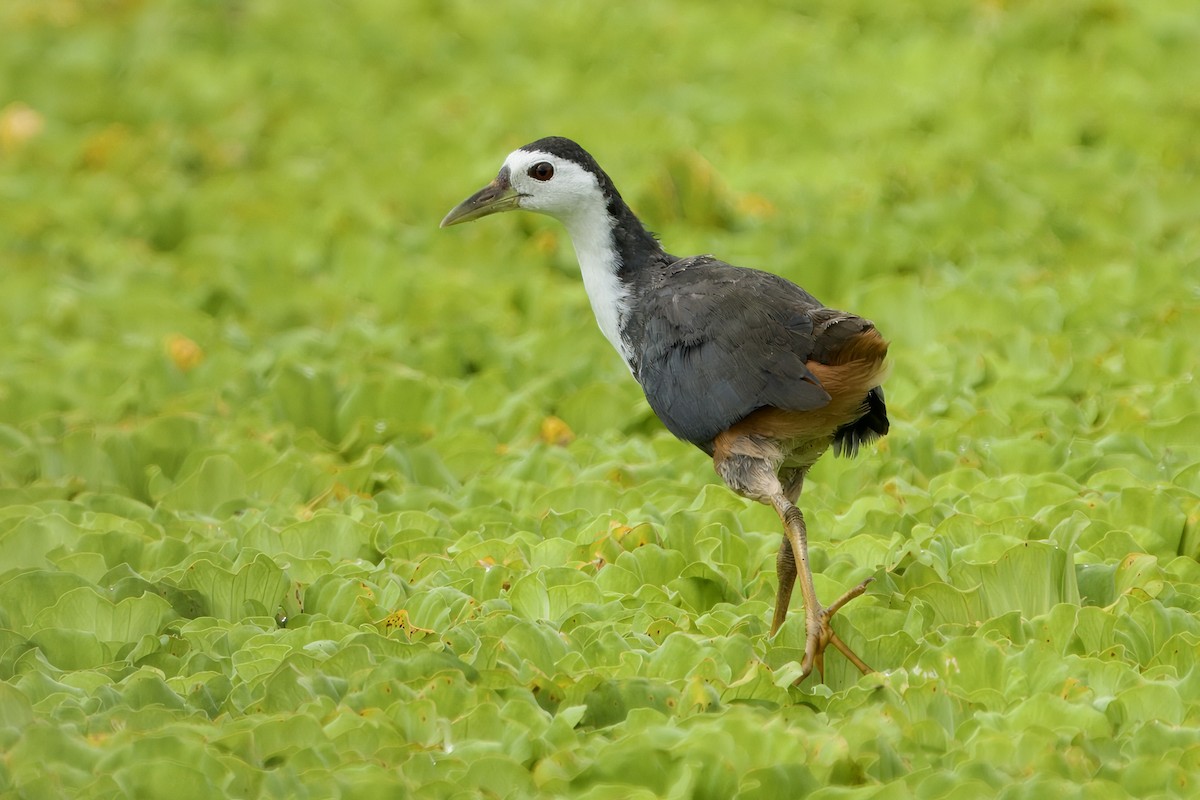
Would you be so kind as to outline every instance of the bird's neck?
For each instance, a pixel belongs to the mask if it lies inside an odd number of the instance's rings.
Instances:
[[[574,245],[585,288],[600,329],[632,370],[635,358],[621,333],[634,305],[633,278],[638,271],[650,268],[667,258],[659,243],[644,227],[624,202],[618,198],[605,203],[597,202],[562,220]]]

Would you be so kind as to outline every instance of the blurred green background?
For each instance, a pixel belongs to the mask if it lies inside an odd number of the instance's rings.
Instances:
[[[707,797],[1191,797],[1200,778],[1200,420],[1195,379],[1200,343],[1200,16],[1182,0],[759,3],[183,2],[8,0],[0,8],[0,793],[24,797],[138,796]],[[703,455],[666,435],[592,319],[568,240],[553,220],[516,214],[442,232],[443,213],[492,177],[510,149],[551,133],[573,137],[593,153],[671,253],[706,252],[794,279],[829,304],[871,317],[892,342],[891,436],[856,461],[819,464],[803,498],[823,598],[875,574],[874,589],[839,615],[838,628],[880,673],[861,678],[834,654],[827,685],[790,686],[803,641],[799,615],[767,641],[779,521],[722,489]]]

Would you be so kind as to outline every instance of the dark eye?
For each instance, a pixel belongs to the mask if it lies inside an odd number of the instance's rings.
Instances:
[[[529,168],[527,174],[531,177],[539,181],[548,181],[554,176],[554,168],[551,163],[542,161]]]

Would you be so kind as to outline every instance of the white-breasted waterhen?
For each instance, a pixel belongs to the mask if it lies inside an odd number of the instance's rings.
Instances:
[[[824,674],[823,653],[830,642],[865,673],[871,670],[833,631],[829,620],[845,603],[865,592],[869,578],[826,608],[817,601],[808,556],[806,525],[797,503],[807,471],[828,448],[851,457],[864,445],[889,431],[881,383],[888,345],[869,320],[825,307],[809,293],[777,275],[730,265],[708,255],[680,258],[666,252],[622,199],[611,179],[585,150],[569,139],[549,136],[511,152],[493,181],[454,208],[440,223],[444,227],[508,210],[523,209],[551,215],[567,226],[597,322],[641,386],[650,406],[672,434],[711,455],[717,474],[739,495],[774,507],[786,531],[777,557],[778,591],[771,632],[772,637],[784,622],[795,581],[799,579],[806,615],[806,642],[800,681],[815,667]]]

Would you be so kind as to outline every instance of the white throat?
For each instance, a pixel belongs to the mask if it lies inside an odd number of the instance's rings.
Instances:
[[[572,241],[580,267],[584,286],[600,330],[622,357],[627,367],[631,367],[631,354],[621,338],[621,328],[630,309],[629,291],[622,284],[617,274],[619,266],[617,253],[612,240],[612,222],[603,202],[598,198],[596,203],[590,204],[562,220]]]
[[[563,223],[572,241],[581,270],[584,285],[600,330],[631,368],[631,353],[621,340],[621,329],[630,310],[631,296],[617,276],[619,260],[613,239],[613,221],[609,214],[604,194],[595,175],[576,164],[545,152],[520,149],[510,154],[504,163],[515,190],[521,194],[520,208],[553,216]],[[545,160],[555,166],[552,180],[540,181],[529,174],[530,167]]]

